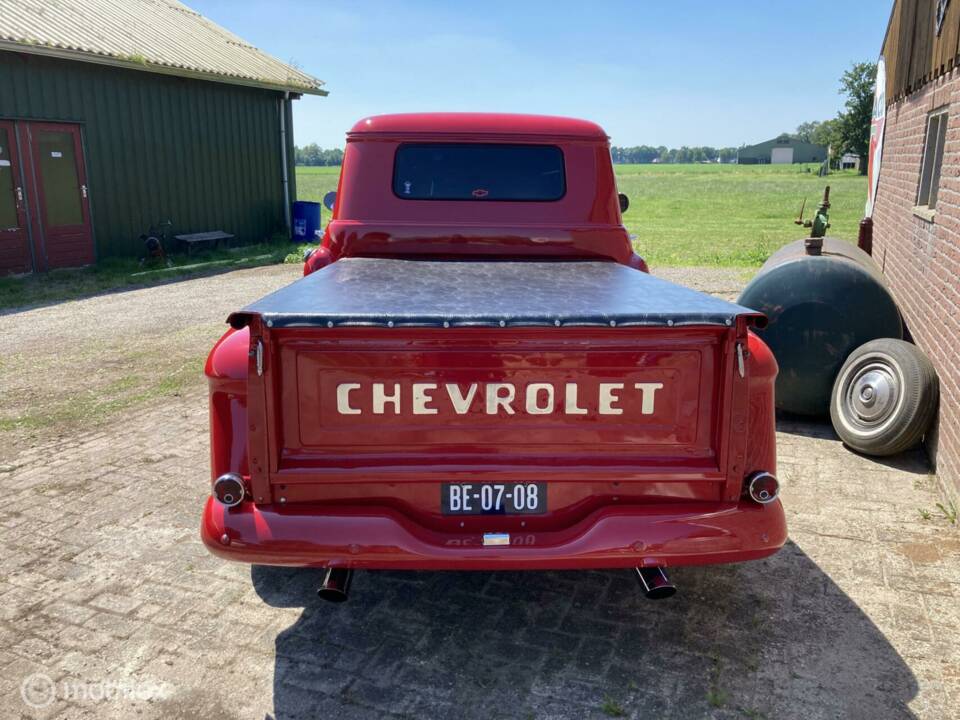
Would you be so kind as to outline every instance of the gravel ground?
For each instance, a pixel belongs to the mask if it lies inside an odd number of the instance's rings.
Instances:
[[[6,355],[0,359],[0,438],[0,464],[10,461],[18,450],[114,421],[123,412],[203,386],[202,366],[209,349],[224,330],[227,313],[298,278],[302,269],[297,265],[274,265],[146,288],[106,294],[90,298],[0,314],[0,334],[6,343]]]

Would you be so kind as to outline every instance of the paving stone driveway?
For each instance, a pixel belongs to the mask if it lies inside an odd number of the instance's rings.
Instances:
[[[779,422],[780,474],[792,540],[769,560],[726,567],[677,569],[672,573],[680,593],[669,602],[645,602],[628,572],[472,573],[360,573],[347,604],[326,605],[315,598],[320,572],[226,564],[207,555],[197,536],[198,513],[207,490],[206,406],[201,383],[175,398],[129,411],[105,426],[16,452],[0,472],[0,717],[195,718],[607,718],[960,718],[960,535],[936,509],[936,483],[918,452],[884,464],[851,454],[835,440],[829,426],[785,420]],[[230,288],[244,282],[253,296],[290,279],[289,274],[244,272],[203,280],[208,303],[224,317]],[[142,303],[156,319],[158,292],[189,294],[193,285],[184,283],[70,303],[76,313],[92,302],[116,313],[135,313]],[[664,274],[725,295],[737,292],[737,274],[687,270]],[[38,310],[0,318],[0,334],[25,321],[43,335],[53,313]],[[115,330],[91,327],[89,343]]]

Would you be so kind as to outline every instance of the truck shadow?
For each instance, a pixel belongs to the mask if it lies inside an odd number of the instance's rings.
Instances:
[[[862,454],[842,444],[828,419],[811,418],[778,411],[776,418],[776,428],[778,433],[785,433],[800,439],[830,441],[837,444],[837,450],[854,455],[862,462],[877,465],[894,470],[921,475],[931,474],[930,462],[925,451],[919,447],[887,457],[878,457]]]
[[[308,717],[368,718],[389,715],[434,718],[728,717],[889,719],[914,717],[907,706],[919,688],[913,674],[881,632],[855,603],[792,542],[767,560],[737,565],[675,569],[671,575],[680,592],[670,600],[655,602],[642,599],[630,571],[538,572],[357,572],[348,603],[333,606],[315,597],[324,571],[253,566],[252,579],[257,594],[272,607],[304,607],[298,621],[277,636],[274,693],[275,720]]]

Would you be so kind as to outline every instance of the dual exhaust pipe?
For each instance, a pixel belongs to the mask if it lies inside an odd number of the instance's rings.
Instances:
[[[676,588],[670,581],[663,567],[635,567],[634,572],[646,598],[653,600],[669,598],[676,593]],[[329,568],[318,592],[320,598],[330,602],[340,603],[347,600],[354,570],[347,568]]]
[[[339,603],[347,601],[350,586],[352,582],[353,570],[348,568],[329,568],[323,582],[318,591],[318,595],[320,598],[330,602]]]
[[[670,581],[663,567],[655,566],[657,567],[638,567],[634,568],[634,572],[646,598],[653,600],[665,599],[673,596],[676,592],[676,588]]]

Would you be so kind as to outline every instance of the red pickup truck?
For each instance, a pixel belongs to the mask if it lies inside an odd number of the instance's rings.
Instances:
[[[202,540],[216,556],[253,563],[329,568],[321,596],[345,599],[353,569],[470,569],[633,568],[650,598],[673,594],[665,567],[762,559],[784,544],[787,532],[775,476],[774,357],[750,328],[765,321],[759,313],[656,278],[634,252],[620,214],[627,201],[617,193],[607,136],[597,124],[574,119],[500,114],[416,114],[370,117],[350,130],[332,216],[319,248],[306,259],[303,278],[230,315],[228,330],[209,355],[212,486],[202,517]]]

